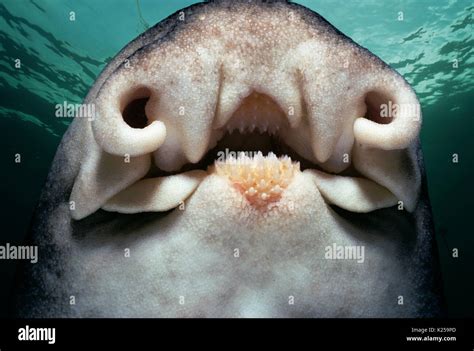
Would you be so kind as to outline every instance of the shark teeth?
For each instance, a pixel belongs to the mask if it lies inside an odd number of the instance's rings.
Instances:
[[[267,133],[270,135],[278,135],[281,126],[277,123],[275,124],[263,119],[264,120],[260,120],[253,118],[254,119],[247,120],[243,119],[230,121],[225,127],[228,133],[230,134],[236,131],[238,131],[242,134],[257,132],[261,134]]]
[[[283,192],[288,186],[297,172],[301,172],[299,162],[293,162],[290,157],[286,156],[278,158],[275,154],[269,153],[266,157],[260,152],[250,156],[242,152],[237,158],[231,157],[223,161],[215,161],[215,167],[216,173],[229,179],[232,184],[247,200],[251,205],[257,208],[261,208],[265,207],[270,203],[278,201],[281,197]]]

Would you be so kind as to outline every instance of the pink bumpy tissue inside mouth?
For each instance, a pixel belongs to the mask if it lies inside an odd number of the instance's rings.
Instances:
[[[235,188],[238,189],[251,205],[258,208],[265,207],[270,203],[278,201],[281,197],[284,190],[290,183],[296,172],[300,172],[300,166],[298,162],[293,162],[289,156],[278,157],[273,152],[264,157],[260,151],[256,155],[248,157],[245,153],[240,153],[237,158],[230,157],[224,161],[216,161],[215,164],[216,173],[229,179]]]

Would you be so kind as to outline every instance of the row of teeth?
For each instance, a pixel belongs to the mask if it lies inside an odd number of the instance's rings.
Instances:
[[[242,120],[240,124],[234,123],[229,123],[226,127],[229,134],[237,130],[242,134],[255,132],[257,130],[260,134],[267,133],[271,135],[276,135],[279,133],[280,127],[279,125],[274,125],[267,122],[259,123],[253,122],[255,123],[244,123]]]
[[[279,158],[274,154],[270,152],[266,157],[259,151],[255,156],[248,156],[244,153],[240,153],[237,158],[231,157],[224,161],[217,161],[215,164],[217,174],[227,177],[236,189],[240,191],[253,206],[258,207],[265,207],[268,203],[280,200],[283,191],[290,183],[295,173],[300,170],[300,166],[298,162],[292,162],[291,158],[287,156],[283,156]]]

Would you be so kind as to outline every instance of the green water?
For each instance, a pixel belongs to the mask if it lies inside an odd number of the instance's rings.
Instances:
[[[380,57],[401,73],[415,89],[421,101],[424,118],[422,140],[442,266],[445,290],[450,316],[474,316],[474,232],[470,226],[472,199],[474,128],[473,124],[474,98],[472,90],[474,68],[472,22],[473,3],[467,0],[393,1],[366,0],[357,2],[326,0],[322,1],[296,1],[319,13],[340,30]],[[108,61],[126,44],[146,29],[167,16],[195,1],[117,0],[42,0],[2,0],[0,7],[0,88],[1,92],[0,121],[2,134],[0,145],[3,169],[0,187],[3,200],[0,244],[21,242],[25,236],[30,218],[57,146],[70,121],[54,117],[54,105],[64,101],[79,103]],[[14,269],[14,262],[0,262],[2,278],[0,298],[5,299]],[[453,258],[450,251],[454,248],[459,248],[459,258]],[[18,164],[13,161],[16,153],[21,154],[22,162]],[[459,163],[452,163],[453,153],[459,154]],[[6,303],[0,303],[0,317],[4,312]],[[15,59],[21,59],[21,68],[15,68]],[[70,11],[75,12],[75,21],[70,20]]]

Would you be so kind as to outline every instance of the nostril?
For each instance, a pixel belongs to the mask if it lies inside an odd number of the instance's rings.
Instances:
[[[98,145],[107,153],[118,156],[129,155],[132,157],[136,157],[145,155],[155,151],[162,145],[166,137],[166,127],[162,121],[147,118],[146,109],[149,105],[148,100],[152,101],[155,96],[151,89],[142,86],[129,89],[117,96],[116,92],[124,88],[123,84],[113,83],[108,88],[101,90],[96,99],[97,109],[97,117],[91,123],[94,138]]]
[[[395,115],[397,111],[395,111],[397,105],[393,103],[389,97],[379,92],[372,91],[367,93],[365,98],[366,110],[365,118],[379,124],[388,124],[392,122]]]
[[[122,118],[130,127],[135,128],[141,129],[145,128],[148,124],[148,120],[145,109],[147,103],[150,97],[151,93],[148,88],[141,87],[133,91],[126,95],[123,106],[122,111]]]
[[[144,128],[148,125],[148,120],[145,112],[145,108],[147,101],[148,103],[149,98],[142,98],[131,101],[129,104],[128,103],[122,113],[123,119],[130,127],[135,128]]]

